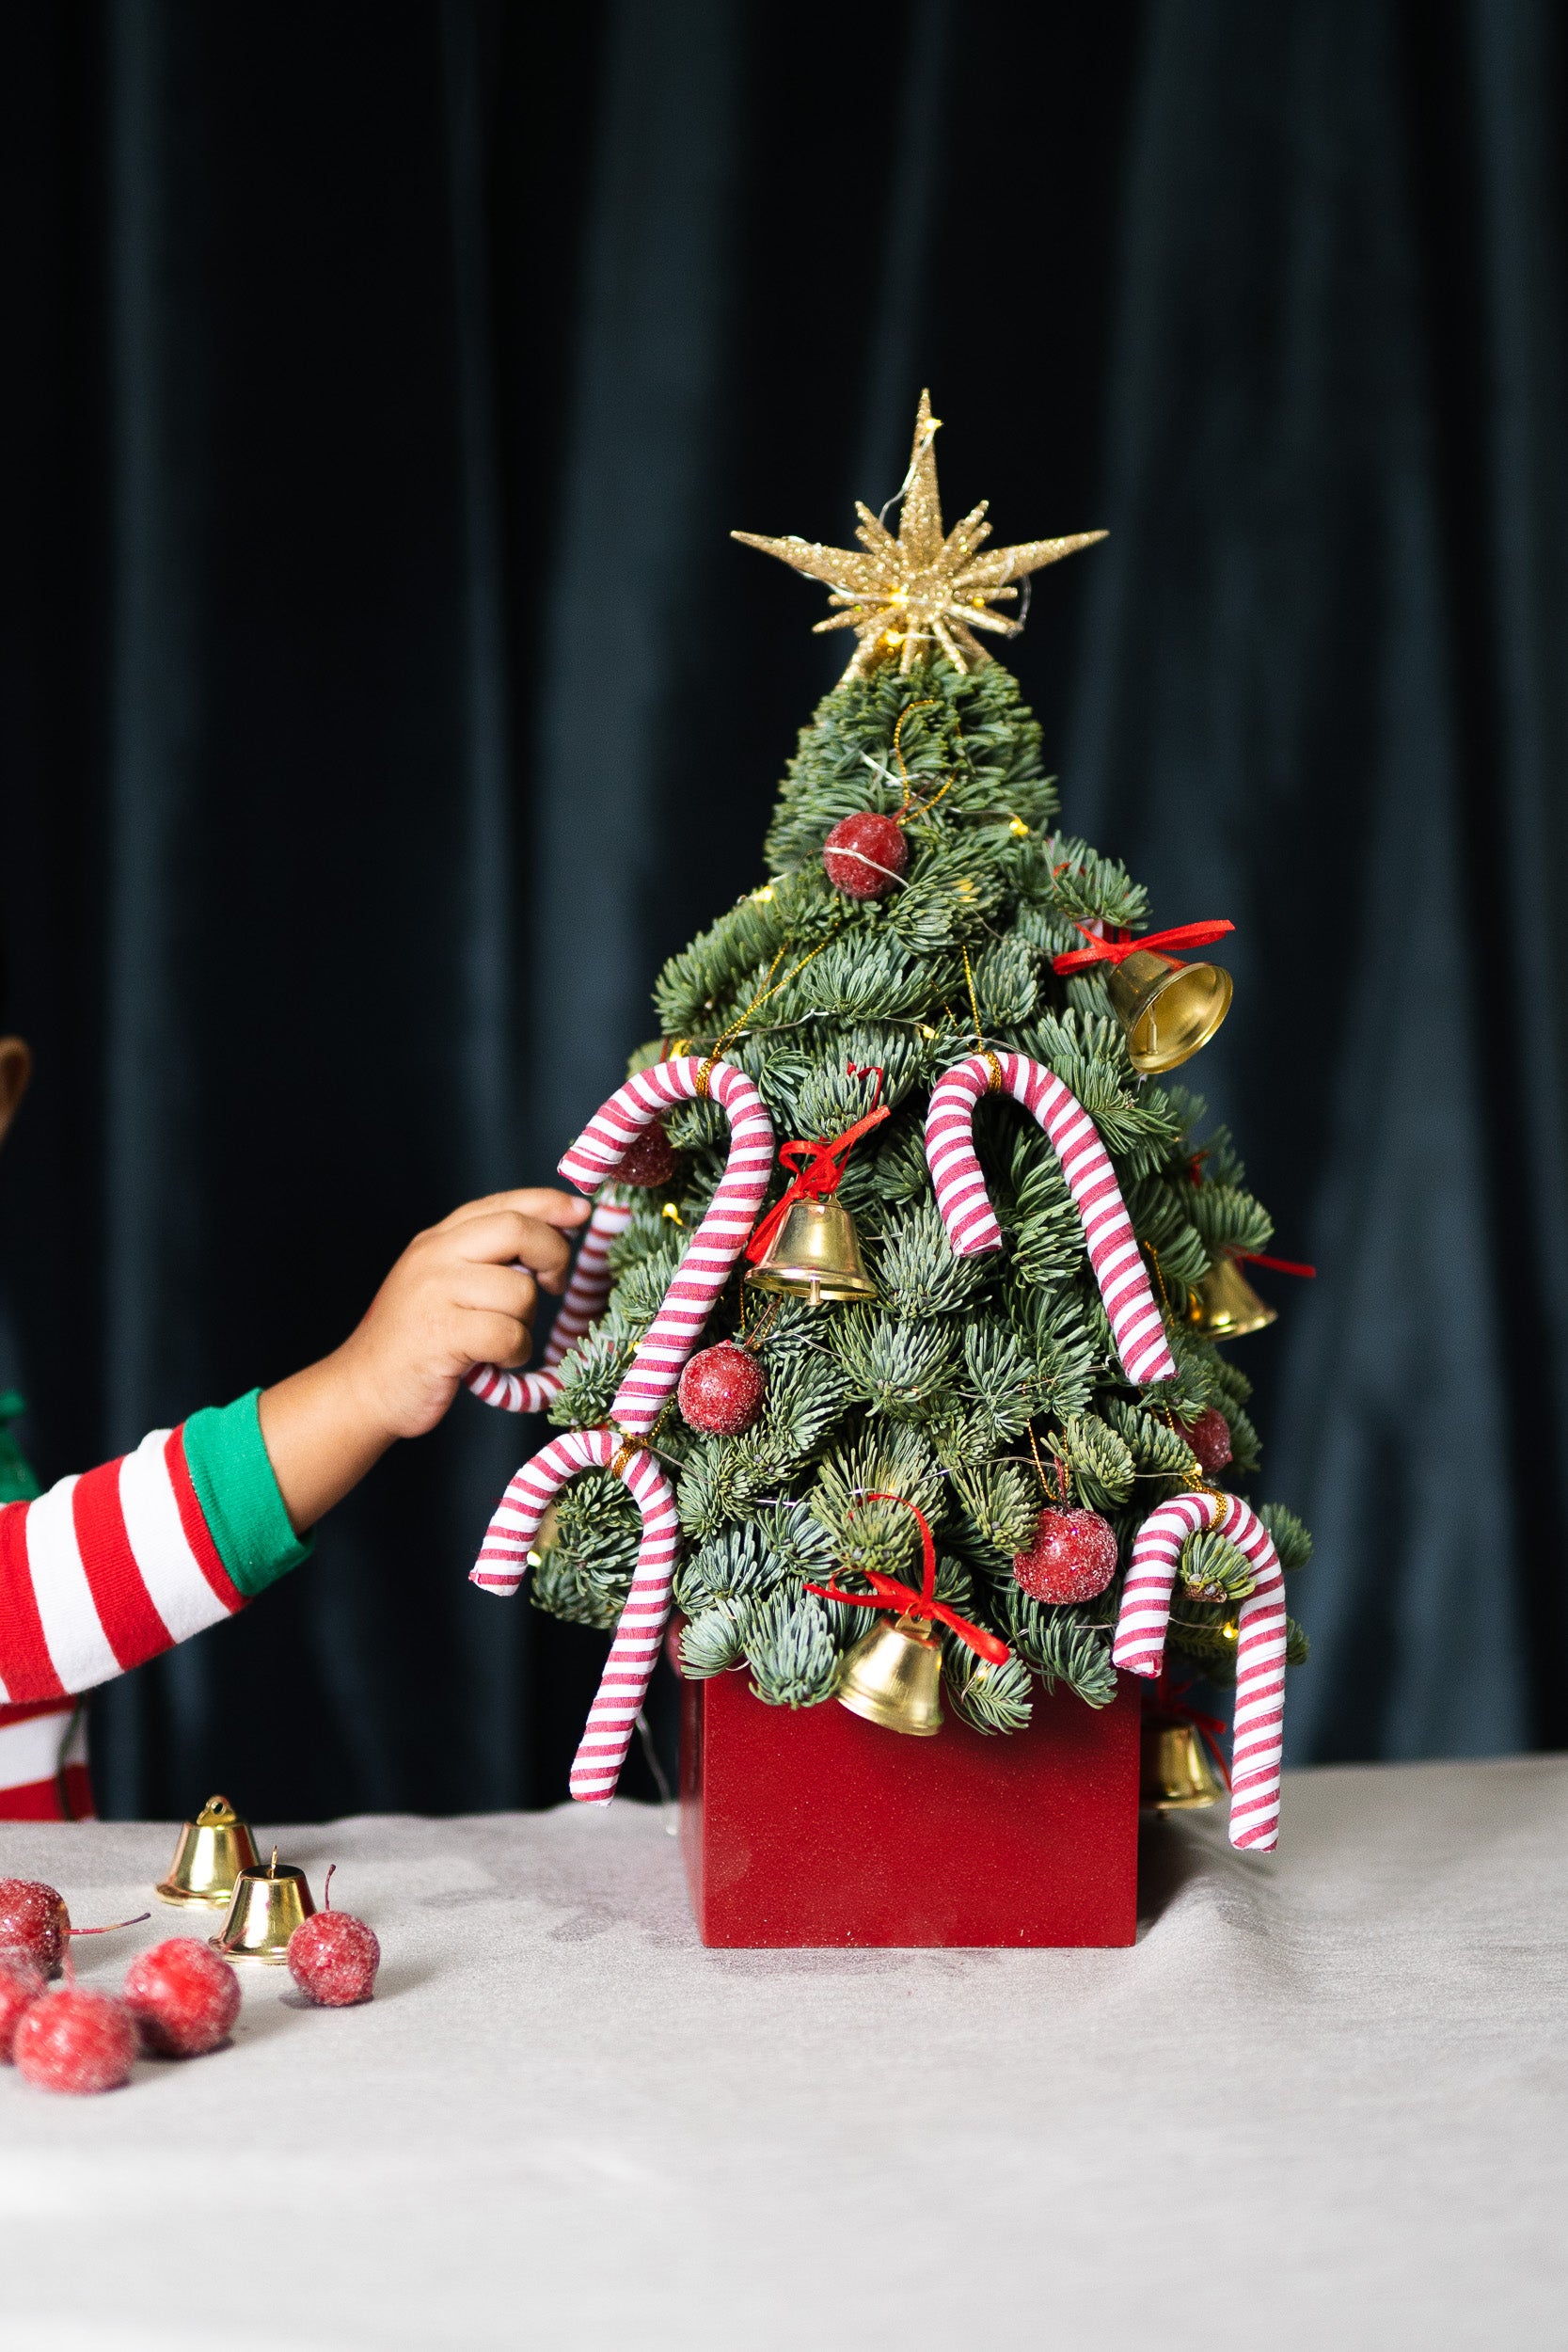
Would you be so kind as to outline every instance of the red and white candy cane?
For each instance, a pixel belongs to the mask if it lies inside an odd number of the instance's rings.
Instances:
[[[1114,1169],[1091,1119],[1064,1083],[1042,1065],[1018,1054],[974,1055],[942,1076],[933,1090],[926,1125],[926,1147],[940,1212],[955,1254],[968,1256],[999,1250],[1002,1238],[972,1138],[974,1107],[997,1085],[1032,1113],[1056,1151],[1084,1228],[1088,1252],[1127,1378],[1138,1384],[1174,1378],[1176,1369]]]
[[[526,1572],[527,1557],[547,1506],[567,1480],[589,1468],[610,1468],[620,1475],[639,1504],[643,1525],[636,1569],[570,1775],[570,1794],[578,1802],[608,1804],[613,1794],[657,1657],[669,1609],[679,1527],[673,1489],[657,1461],[645,1449],[631,1446],[611,1429],[569,1432],[550,1442],[515,1475],[490,1523],[470,1581],[503,1597],[515,1596]]]
[[[1116,1666],[1148,1678],[1161,1673],[1175,1575],[1184,1540],[1198,1529],[1217,1524],[1248,1560],[1257,1581],[1240,1609],[1229,1836],[1232,1846],[1271,1851],[1276,1844],[1280,1792],[1286,1636],[1282,1574],[1276,1551],[1260,1519],[1240,1497],[1188,1492],[1159,1505],[1137,1533],[1125,1582],[1112,1656]]]
[[[639,1345],[609,1411],[623,1431],[646,1435],[678,1382],[679,1376],[750,1233],[772,1173],[775,1133],[753,1082],[733,1064],[688,1057],[657,1064],[627,1081],[601,1108],[560,1163],[560,1173],[585,1191],[606,1180],[639,1134],[674,1104],[698,1098],[701,1074],[707,1070],[705,1091],[725,1109],[732,1138],[724,1172],[709,1207],[681,1261],[658,1311]]]
[[[609,1262],[610,1244],[630,1223],[630,1206],[606,1196],[597,1201],[582,1236],[567,1286],[560,1303],[539,1368],[516,1374],[493,1365],[475,1366],[466,1376],[466,1385],[484,1403],[513,1413],[542,1412],[560,1391],[562,1382],[557,1368],[568,1351],[603,1313],[612,1283]]]
[[[670,1486],[653,1456],[630,1441],[648,1433],[664,1406],[750,1233],[773,1168],[773,1129],[756,1088],[735,1065],[685,1058],[663,1062],[629,1080],[606,1103],[559,1165],[562,1174],[587,1191],[609,1178],[638,1134],[673,1104],[707,1092],[728,1114],[732,1136],[724,1174],[651,1326],[640,1343],[610,1408],[614,1426],[568,1434],[546,1446],[514,1477],[486,1534],[471,1581],[504,1596],[517,1592],[543,1513],[562,1483],[584,1469],[608,1466],[623,1477],[642,1513],[643,1532],[633,1581],[571,1775],[571,1794],[583,1802],[609,1803],[651,1677],[669,1604],[679,1528]]]

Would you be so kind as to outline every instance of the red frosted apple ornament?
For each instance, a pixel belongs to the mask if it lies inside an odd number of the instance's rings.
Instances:
[[[829,881],[845,896],[855,900],[881,899],[896,887],[907,867],[909,852],[906,835],[895,817],[863,811],[841,819],[828,834],[821,856]]]
[[[662,1122],[657,1119],[636,1137],[611,1173],[611,1181],[638,1188],[653,1188],[666,1184],[676,1171],[679,1156]]]
[[[701,1351],[689,1361],[682,1374],[677,1391],[680,1412],[689,1426],[705,1434],[737,1436],[753,1426],[761,1414],[767,1394],[767,1373],[754,1353],[729,1341]]]
[[[124,2003],[103,1993],[71,1985],[61,1991],[44,1994],[25,2007],[14,2031],[13,2058],[19,2074],[34,2087],[70,2095],[88,2095],[119,2088],[128,2080],[139,2042],[135,2020]]]
[[[1026,1550],[1013,1557],[1014,1577],[1023,1591],[1037,1601],[1055,1605],[1091,1600],[1106,1589],[1117,1567],[1117,1547],[1114,1531],[1099,1514],[1083,1508],[1048,1505],[1040,1513],[1033,1540]]]
[[[71,1930],[68,1909],[58,1891],[46,1883],[15,1878],[0,1878],[0,1948],[25,1953],[51,1976],[58,1971]]]
[[[301,1922],[292,1934],[287,1950],[287,1963],[300,1990],[318,2005],[335,2007],[353,2005],[371,2000],[380,1959],[379,1940],[364,1921],[330,1908],[330,1885],[335,1865],[327,1872],[323,1909]]]
[[[44,1969],[25,1953],[0,1951],[0,2062],[10,2063],[13,2057],[13,2044],[16,2028],[25,2010],[46,1991],[47,1980]]]
[[[1203,1472],[1210,1475],[1228,1466],[1232,1459],[1231,1433],[1228,1423],[1217,1407],[1208,1406],[1184,1427],[1185,1438]]]
[[[235,1969],[196,1939],[177,1936],[139,1954],[127,1970],[123,1996],[138,2026],[144,2045],[160,2056],[185,2057],[207,2053],[227,2039],[241,2006],[241,1988]]]

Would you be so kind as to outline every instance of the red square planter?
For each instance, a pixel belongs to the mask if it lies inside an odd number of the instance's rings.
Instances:
[[[800,1710],[764,1706],[741,1671],[682,1685],[681,1835],[695,1915],[704,1944],[729,1947],[1128,1946],[1135,1935],[1141,1692],[1125,1678],[1112,1706],[1093,1710],[1069,1692],[1037,1693],[1032,1724],[1022,1735],[984,1738],[952,1716],[936,1738],[907,1737],[875,1726],[833,1702]]]

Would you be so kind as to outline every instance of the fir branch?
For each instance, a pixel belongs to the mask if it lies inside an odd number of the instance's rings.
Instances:
[[[1027,1727],[1032,1715],[1032,1695],[1029,1671],[1023,1661],[1015,1655],[997,1665],[981,1660],[960,1638],[948,1632],[942,1640],[942,1677],[947,1694],[958,1715],[974,1729],[988,1735],[1015,1733]]]
[[[600,1326],[595,1326],[568,1351],[559,1366],[561,1387],[546,1407],[547,1419],[559,1428],[597,1427],[608,1419],[610,1404],[630,1362],[633,1349],[630,1342],[614,1339]]]
[[[780,1580],[780,1565],[759,1519],[726,1525],[678,1564],[673,1581],[674,1605],[693,1617],[718,1603],[743,1600],[749,1605]]]
[[[868,1425],[850,1446],[822,1463],[809,1506],[831,1538],[833,1555],[847,1571],[863,1565],[902,1578],[918,1544],[918,1530],[911,1513],[895,1502],[865,1501],[872,1493],[905,1498],[932,1518],[939,1513],[943,1485],[930,1443],[911,1423],[883,1422]]]
[[[971,1303],[984,1279],[984,1267],[974,1260],[957,1257],[952,1251],[933,1197],[891,1219],[874,1251],[879,1292],[889,1312],[909,1320],[957,1311]]]
[[[1129,1500],[1137,1470],[1129,1448],[1117,1432],[1091,1412],[1076,1415],[1064,1425],[1062,1440],[1072,1483],[1090,1509],[1115,1511]]]
[[[1268,1214],[1251,1194],[1232,1185],[1207,1181],[1190,1188],[1189,1217],[1201,1237],[1211,1263],[1226,1252],[1265,1250],[1274,1230]]]
[[[1258,1515],[1274,1544],[1283,1572],[1288,1575],[1297,1572],[1309,1563],[1313,1547],[1311,1534],[1297,1516],[1281,1504],[1267,1502],[1259,1507]]]
[[[1250,1476],[1259,1468],[1261,1459],[1261,1443],[1250,1416],[1239,1406],[1231,1406],[1223,1408],[1229,1428],[1232,1458],[1230,1468],[1233,1477]]]
[[[1037,1523],[1040,1501],[1035,1475],[1011,1463],[992,1462],[974,1467],[954,1465],[950,1482],[958,1515],[950,1538],[958,1549],[993,1577],[1010,1575],[1012,1559],[1029,1546]]]
[[[926,1421],[936,1412],[952,1379],[958,1351],[958,1337],[949,1325],[937,1322],[900,1323],[873,1309],[851,1309],[832,1318],[829,1342],[845,1375],[849,1394],[876,1412],[896,1420]]]
[[[778,1595],[752,1609],[746,1632],[745,1654],[752,1670],[752,1691],[768,1705],[796,1707],[816,1705],[832,1696],[839,1669],[839,1650],[830,1625],[828,1607],[813,1596],[803,1593],[793,1596]]]
[[[1190,1487],[1201,1475],[1201,1469],[1180,1424],[1174,1427],[1141,1405],[1125,1398],[1112,1398],[1101,1406],[1102,1415],[1122,1438],[1132,1454],[1140,1479],[1152,1478],[1171,1482],[1173,1491]]]
[[[750,1602],[725,1598],[707,1606],[689,1618],[680,1635],[680,1656],[683,1672],[688,1678],[698,1680],[713,1677],[738,1664],[744,1653],[746,1634],[752,1613]]]
[[[1256,1590],[1256,1574],[1247,1559],[1235,1543],[1216,1529],[1201,1528],[1189,1533],[1183,1542],[1179,1559],[1179,1576],[1190,1594],[1207,1603],[1237,1603]]]
[[[1074,1609],[1053,1609],[1037,1602],[1013,1581],[1002,1597],[1006,1619],[1005,1633],[1011,1645],[1042,1679],[1049,1692],[1062,1682],[1087,1704],[1098,1708],[1112,1703],[1117,1694],[1117,1677],[1110,1655],[1110,1629]]]

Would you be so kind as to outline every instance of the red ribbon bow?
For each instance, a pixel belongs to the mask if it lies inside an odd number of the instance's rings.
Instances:
[[[791,1207],[800,1200],[830,1198],[838,1189],[848,1152],[861,1136],[891,1116],[890,1108],[876,1100],[880,1093],[883,1073],[880,1068],[863,1069],[848,1064],[849,1076],[874,1075],[877,1082],[872,1109],[830,1141],[796,1139],[780,1146],[778,1156],[781,1165],[797,1170],[781,1200],[757,1223],[745,1248],[749,1263],[761,1263]]]
[[[1210,945],[1236,928],[1229,920],[1218,919],[1192,923],[1134,938],[1124,931],[1117,938],[1101,938],[1082,922],[1076,925],[1086,943],[1085,947],[1062,953],[1053,958],[1053,968],[1062,976],[1102,962],[1118,964],[1133,954],[1146,951],[1166,952],[1171,950]]]
[[[1180,1690],[1172,1683],[1167,1670],[1163,1672],[1147,1699],[1150,1709],[1190,1725],[1198,1733],[1227,1790],[1232,1788],[1231,1773],[1220,1745],[1225,1730],[1223,1720],[1195,1708],[1183,1696],[1192,1684],[1182,1684]]]
[[[943,1624],[988,1663],[1005,1663],[1012,1653],[1000,1638],[965,1619],[934,1595],[936,1557],[933,1534],[922,1511],[905,1497],[875,1492],[862,1499],[867,1502],[883,1501],[897,1503],[911,1511],[920,1527],[924,1560],[923,1587],[920,1591],[869,1567],[859,1570],[873,1586],[872,1596],[854,1595],[832,1583],[826,1586],[809,1583],[803,1588],[817,1597],[872,1610],[896,1610],[903,1615]]]

